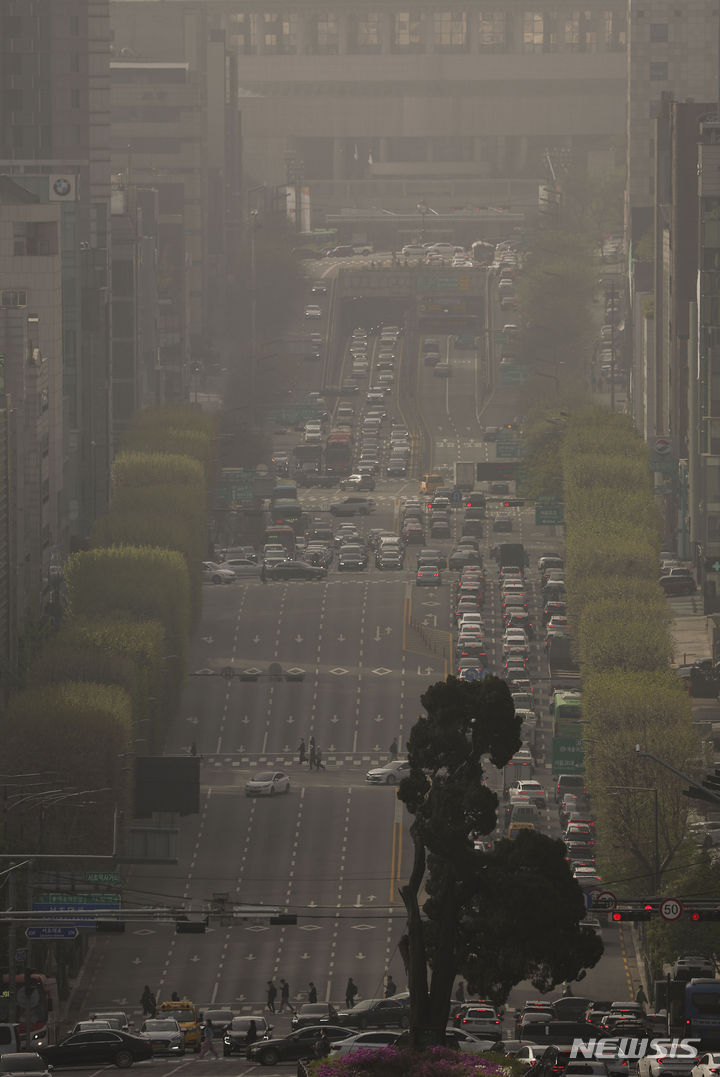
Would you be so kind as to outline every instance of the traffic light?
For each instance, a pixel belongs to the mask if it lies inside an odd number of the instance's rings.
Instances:
[[[126,928],[125,922],[118,920],[105,920],[107,921],[97,920],[95,926],[97,933],[124,933]]]
[[[706,921],[720,921],[720,907],[714,908],[693,909],[689,910],[690,914],[690,918],[693,922]]]
[[[720,768],[714,768],[714,774],[708,774],[701,782],[702,789],[698,786],[693,786],[683,791],[683,795],[687,797],[704,801],[717,805],[720,801]]]
[[[611,914],[612,922],[646,921],[651,919],[653,908],[652,903],[645,903],[644,905],[632,908],[615,909]]]
[[[205,933],[207,925],[207,920],[191,921],[185,918],[176,921],[175,929],[177,934],[184,934],[189,933],[193,934],[200,933]]]

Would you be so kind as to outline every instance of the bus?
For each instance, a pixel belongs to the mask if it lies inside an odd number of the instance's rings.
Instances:
[[[294,528],[292,526],[283,524],[275,524],[266,526],[263,541],[264,545],[275,544],[284,545],[290,559],[295,558],[296,546],[296,537]]]
[[[473,264],[480,266],[487,266],[493,263],[495,259],[495,244],[479,240],[472,243],[471,248],[471,253]]]
[[[4,972],[2,978],[2,991],[0,995],[0,1023],[18,1023],[21,1039],[25,1039],[25,1023],[28,1010],[30,1017],[30,1038],[29,1049],[36,1049],[54,1042],[54,1015],[57,1011],[58,1005],[57,987],[55,979],[38,972],[33,971],[28,973],[29,983],[27,990],[25,984],[25,973],[18,973],[15,978],[16,983],[15,994],[15,1014],[10,1014],[9,989],[9,974]]]
[[[271,521],[275,524],[282,524],[286,523],[292,525],[301,519],[303,512],[301,504],[295,499],[291,499],[281,498],[272,502],[270,510]]]
[[[298,495],[298,487],[295,481],[288,479],[283,479],[277,482],[272,492],[271,499],[273,504],[280,500],[290,500],[297,501]]]
[[[720,1046],[720,980],[698,978],[689,980],[685,987],[684,1009],[685,1021],[684,1036],[690,1038],[699,1038],[702,1050],[717,1050]]]
[[[559,736],[576,735],[582,733],[581,722],[581,691],[569,690],[556,690],[553,694],[551,706],[553,717],[553,736]]]

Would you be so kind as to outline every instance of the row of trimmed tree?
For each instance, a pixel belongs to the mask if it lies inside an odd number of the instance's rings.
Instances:
[[[595,812],[600,866],[605,886],[619,898],[677,894],[687,886],[703,854],[687,838],[688,803],[681,783],[674,775],[642,754],[648,752],[684,771],[692,770],[700,750],[687,692],[670,667],[673,650],[668,604],[658,585],[661,521],[652,486],[647,447],[634,430],[629,417],[591,406],[572,415],[565,428],[561,452],[567,534],[566,557],[570,620],[576,628],[583,681],[583,718],[586,743],[587,778]],[[661,962],[673,948],[672,938],[662,929],[653,929],[657,941],[652,961]]]
[[[213,458],[214,419],[189,405],[144,410],[136,416],[112,468],[112,495],[108,513],[95,523],[90,550],[71,555],[64,570],[69,605],[63,625],[47,641],[30,666],[25,687],[11,699],[1,724],[5,774],[14,775],[7,804],[6,831],[9,848],[40,852],[108,853],[112,846],[114,814],[127,814],[131,804],[134,754],[159,751],[183,685],[188,640],[200,608],[200,563],[206,551],[207,494]]]

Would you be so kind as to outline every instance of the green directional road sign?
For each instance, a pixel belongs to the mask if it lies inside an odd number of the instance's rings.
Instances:
[[[564,504],[535,503],[535,521],[536,525],[553,525],[564,524]]]
[[[84,878],[86,882],[104,885],[113,886],[121,884],[121,873],[118,871],[88,871],[84,873]]]
[[[584,757],[584,745],[581,738],[568,735],[558,735],[553,737],[552,746],[552,773],[556,775],[563,773],[573,774],[578,773],[584,773],[585,768]]]
[[[526,368],[519,366],[509,366],[507,367],[501,367],[501,386],[523,385],[527,379]]]
[[[499,459],[518,459],[521,455],[522,444],[518,441],[516,442],[498,440],[496,444],[496,457]]]
[[[269,408],[264,413],[264,418],[267,423],[282,425],[294,425],[319,418],[320,410],[317,404],[301,404],[299,405],[289,405],[279,408]]]

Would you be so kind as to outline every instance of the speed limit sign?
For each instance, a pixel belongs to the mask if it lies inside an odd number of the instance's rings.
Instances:
[[[676,899],[668,898],[663,900],[660,906],[660,913],[662,918],[667,921],[676,921],[681,917],[683,908],[682,904]]]

